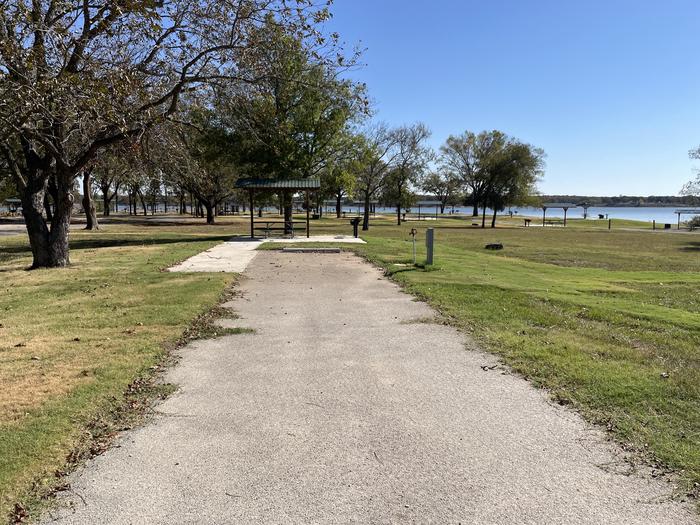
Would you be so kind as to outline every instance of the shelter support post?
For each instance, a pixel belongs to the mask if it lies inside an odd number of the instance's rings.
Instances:
[[[254,202],[253,191],[252,188],[249,192],[250,215],[250,234],[252,240],[254,237]]]
[[[305,197],[306,205],[306,235],[308,239],[310,236],[309,227],[310,229],[310,204],[309,191],[308,189],[305,193],[306,199]]]

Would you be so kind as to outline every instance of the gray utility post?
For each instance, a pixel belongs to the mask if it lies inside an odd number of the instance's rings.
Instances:
[[[434,234],[434,228],[428,228],[426,231],[426,246],[427,250],[426,265],[433,265],[433,256]]]

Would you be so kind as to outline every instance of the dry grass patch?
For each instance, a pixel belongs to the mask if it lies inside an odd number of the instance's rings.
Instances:
[[[164,272],[164,268],[227,239],[232,232],[198,226],[149,228],[111,225],[104,231],[89,233],[79,232],[72,235],[72,266],[66,269],[25,271],[31,260],[24,236],[0,238],[0,288],[3,298],[0,308],[0,412],[0,508],[6,516],[13,503],[35,484],[42,486],[55,478],[54,473],[61,470],[71,451],[78,449],[88,436],[85,431],[98,414],[110,414],[128,386],[162,358],[165,348],[179,339],[192,320],[216,304],[232,276],[223,274],[183,274]]]

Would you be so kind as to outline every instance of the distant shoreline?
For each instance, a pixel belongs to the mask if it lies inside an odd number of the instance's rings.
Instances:
[[[601,197],[570,195],[537,195],[542,202],[574,203],[580,206],[585,203],[590,207],[620,207],[632,208],[636,207],[647,208],[696,207],[700,207],[700,198],[692,196],[664,196],[656,195],[644,197],[645,196],[630,196],[626,195],[616,196]]]
[[[634,204],[591,204],[590,207],[603,208],[676,208],[683,207],[696,208],[700,209],[700,204],[690,204],[681,202],[672,204],[666,203],[662,204],[656,203]],[[581,204],[578,205],[581,207]]]

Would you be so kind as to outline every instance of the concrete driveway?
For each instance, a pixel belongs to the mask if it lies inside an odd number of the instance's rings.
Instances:
[[[22,234],[26,234],[26,228],[24,223],[0,223],[0,236],[9,236]]]
[[[182,360],[166,378],[180,385],[180,390],[157,408],[160,414],[150,425],[123,435],[116,447],[91,462],[70,479],[73,488],[58,499],[61,507],[44,520],[65,523],[377,523],[570,524],[697,524],[692,507],[669,499],[671,484],[630,470],[621,451],[571,411],[548,403],[547,396],[499,367],[493,357],[471,347],[464,335],[449,327],[429,322],[435,313],[403,293],[373,268],[350,254],[289,254],[262,252],[253,260],[240,287],[242,296],[229,305],[241,317],[225,324],[256,329],[255,333],[193,343],[181,351]]]

